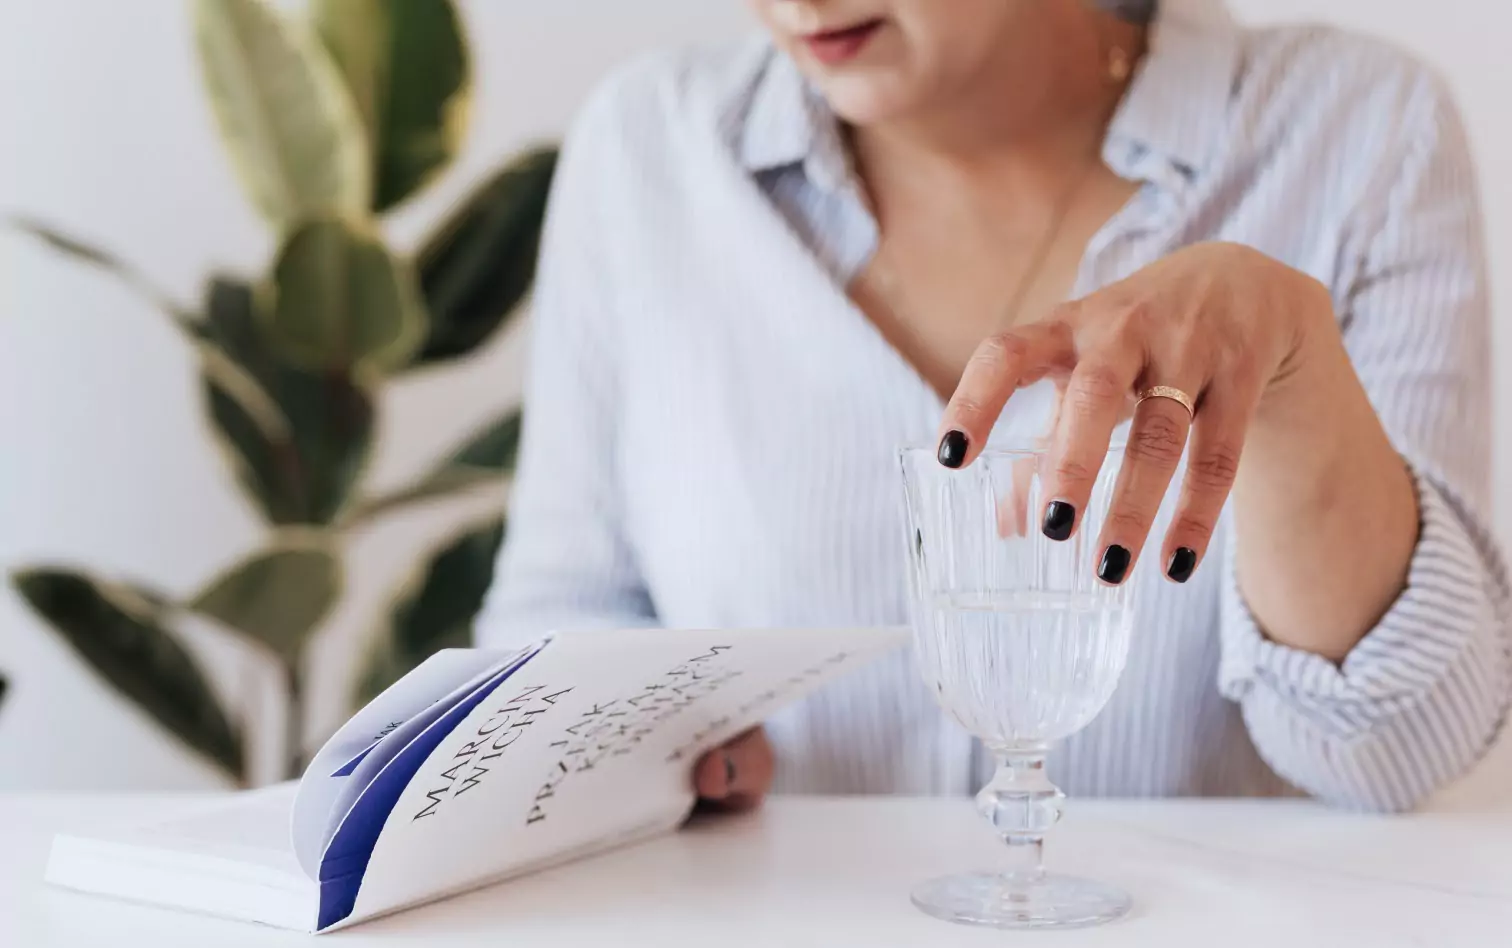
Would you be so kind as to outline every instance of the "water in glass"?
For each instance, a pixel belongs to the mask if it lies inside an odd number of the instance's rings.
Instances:
[[[1036,748],[1064,739],[1087,725],[1103,709],[1117,685],[1127,655],[1131,623],[1130,611],[1095,595],[1026,590],[945,592],[930,597],[919,611],[916,638],[917,664],[939,702],[961,725],[998,753]]]

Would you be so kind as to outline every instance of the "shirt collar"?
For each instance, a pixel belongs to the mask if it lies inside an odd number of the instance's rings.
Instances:
[[[1136,153],[1148,151],[1161,155],[1187,176],[1201,172],[1215,155],[1222,140],[1240,55],[1238,28],[1222,0],[1162,0],[1151,30],[1149,49],[1111,123],[1104,157],[1116,172],[1135,178]],[[850,178],[848,159],[834,114],[788,56],[773,51],[766,59],[748,98],[748,107],[738,127],[737,151],[744,166],[753,173],[800,165],[818,187],[834,190]]]
[[[740,131],[739,152],[743,164],[750,172],[762,172],[801,164],[810,178],[820,187],[833,191],[849,178],[848,158],[837,121],[821,95],[815,90],[788,56],[774,50],[766,59],[761,73],[757,78]]]
[[[1125,144],[1149,149],[1178,167],[1186,176],[1201,173],[1215,157],[1227,131],[1229,110],[1240,63],[1240,32],[1222,0],[1162,0],[1150,33],[1148,50],[1110,126],[1105,157],[1116,171],[1123,172],[1115,144]]]

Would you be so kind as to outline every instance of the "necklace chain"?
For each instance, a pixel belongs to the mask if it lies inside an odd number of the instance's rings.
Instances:
[[[1053,248],[1058,240],[1069,212],[1095,169],[1097,162],[1089,162],[1087,167],[1071,178],[1058,196],[1044,232],[1034,246],[1027,266],[1017,282],[1003,310],[1001,329],[1007,329],[1018,322],[1024,301],[1037,282]],[[881,300],[896,318],[903,317],[911,308],[897,305],[903,292],[894,269],[883,253],[874,254],[871,264],[874,280],[882,296]]]
[[[1004,308],[1002,329],[1007,329],[1017,322],[1025,299],[1036,284],[1063,227],[1070,210],[1100,162],[1093,160],[1069,180],[1053,205],[1051,218],[1042,236],[1034,248],[1028,265],[1017,283]],[[871,260],[871,269],[883,303],[897,320],[903,317],[909,308],[897,306],[898,297],[903,294],[896,273],[881,251]],[[1133,58],[1126,49],[1114,44],[1109,51],[1106,66],[1107,77],[1114,85],[1121,86],[1128,81],[1133,69]],[[874,219],[879,219],[868,189],[862,186],[859,191],[870,207]],[[852,152],[849,157],[852,168],[856,167],[855,156]]]

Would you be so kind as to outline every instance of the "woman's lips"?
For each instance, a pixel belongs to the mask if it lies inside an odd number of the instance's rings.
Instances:
[[[812,34],[803,38],[813,57],[822,63],[831,66],[843,63],[857,56],[882,25],[882,20],[872,20],[851,27]]]

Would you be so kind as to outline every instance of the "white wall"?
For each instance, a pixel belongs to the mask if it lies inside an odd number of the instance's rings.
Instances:
[[[181,342],[156,314],[108,279],[87,274],[15,237],[0,234],[0,572],[41,559],[66,559],[186,592],[255,544],[258,526],[206,446],[191,363]],[[200,95],[184,3],[167,0],[0,0],[0,211],[33,214],[122,253],[158,282],[188,299],[210,267],[256,268],[268,253],[267,238],[233,186]],[[451,179],[395,223],[398,237],[411,239],[445,201],[521,144],[557,134],[586,89],[609,64],[650,45],[731,34],[750,22],[739,0],[472,0],[464,5],[478,55],[480,108],[469,149]],[[10,673],[13,693],[0,714],[0,787],[146,787],[206,784],[214,780],[128,706],[97,687],[64,647],[32,619],[8,587],[0,587],[0,669]],[[1485,0],[1240,0],[1235,7],[1254,18],[1327,17],[1393,36],[1441,65],[1460,94],[1480,155],[1499,271],[1512,263],[1512,183],[1494,171],[1512,167],[1512,132],[1501,114],[1512,88],[1503,38],[1512,16]],[[385,403],[388,427],[375,471],[382,483],[398,483],[514,394],[517,347],[506,341],[465,371],[409,384]],[[316,732],[332,726],[342,712],[344,671],[376,598],[403,575],[410,551],[445,532],[468,511],[413,520],[358,542],[354,552],[360,588],[319,645]],[[269,689],[235,652],[210,657],[254,713]],[[1512,417],[1502,414],[1498,447],[1503,481],[1512,476]],[[1498,341],[1498,363],[1512,366],[1512,340],[1504,331]],[[1502,504],[1503,535],[1512,537],[1512,504]]]

